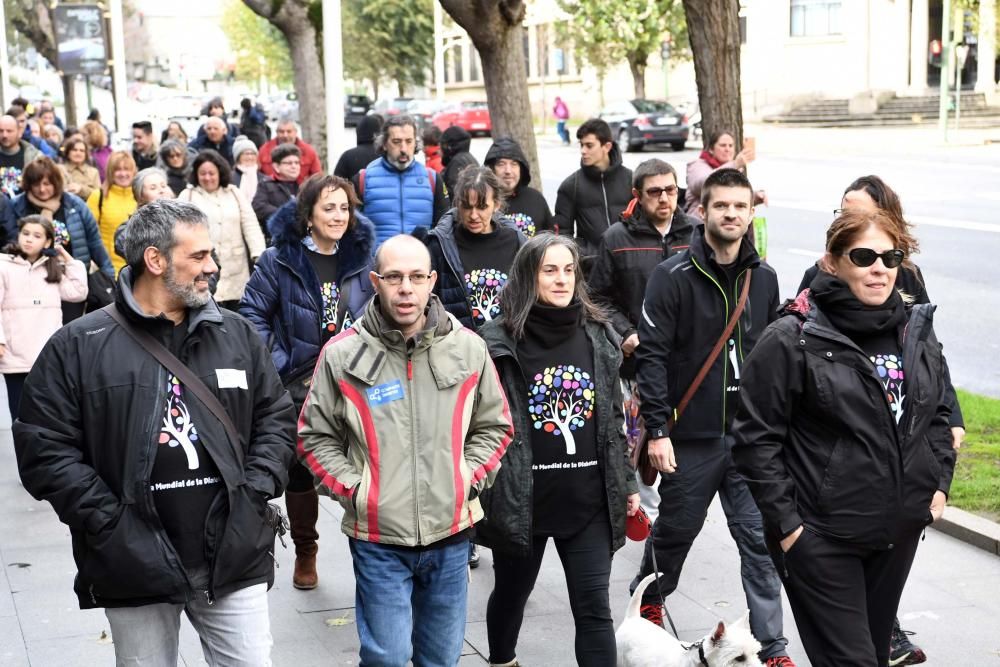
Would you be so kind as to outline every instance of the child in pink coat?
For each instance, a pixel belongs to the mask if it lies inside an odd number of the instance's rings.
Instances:
[[[61,244],[54,244],[55,233],[52,223],[41,215],[28,215],[18,222],[19,232],[15,242],[9,245],[0,257],[0,371],[5,377],[12,420],[16,418],[21,391],[26,377],[47,340],[62,326],[61,301],[80,302],[85,300],[88,292],[87,273],[83,263],[73,258]]]

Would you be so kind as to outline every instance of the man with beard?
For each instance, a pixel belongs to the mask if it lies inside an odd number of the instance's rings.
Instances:
[[[515,224],[520,231],[528,238],[532,237],[538,232],[551,229],[552,216],[547,202],[542,194],[537,190],[528,186],[531,181],[531,174],[529,164],[519,144],[511,137],[501,137],[495,141],[487,153],[484,164],[492,170],[497,176],[506,198],[504,218]]]
[[[47,500],[70,529],[78,572],[73,585],[81,608],[104,608],[112,630],[117,664],[176,664],[180,615],[185,611],[199,634],[207,662],[215,665],[223,654],[228,664],[270,664],[271,635],[269,629],[267,590],[273,582],[274,527],[265,523],[268,500],[282,494],[294,455],[295,417],[292,404],[254,327],[238,314],[220,309],[210,297],[209,280],[216,271],[206,216],[191,204],[162,198],[141,208],[132,216],[124,243],[128,265],[120,272],[113,313],[102,308],[65,326],[47,342],[26,382],[14,438],[22,484],[36,499]],[[200,379],[219,405],[214,408],[149,352],[159,343]],[[223,425],[222,411],[231,418],[232,426]]]
[[[409,116],[391,116],[385,122],[375,143],[378,157],[352,179],[364,213],[375,224],[377,245],[397,234],[413,234],[422,238],[448,208],[444,193],[443,180],[432,170],[413,158],[422,149],[417,139],[416,122]]]
[[[662,576],[647,589],[640,612],[647,619],[662,626],[661,596],[670,595],[676,588],[685,557],[704,524],[709,504],[718,493],[741,558],[741,576],[750,616],[750,629],[762,646],[760,657],[768,667],[795,667],[786,651],[787,639],[783,636],[781,583],[765,545],[761,515],[745,481],[737,474],[726,435],[739,398],[741,363],[769,324],[777,318],[778,286],[775,270],[762,261],[745,235],[753,215],[753,190],[745,175],[734,169],[719,169],[705,180],[700,211],[705,222],[694,229],[689,247],[656,266],[649,279],[639,318],[636,374],[651,463],[660,471],[659,511],[632,589],[657,566]],[[683,414],[677,416],[678,403],[686,393],[733,314],[747,280],[750,286],[745,308]]]

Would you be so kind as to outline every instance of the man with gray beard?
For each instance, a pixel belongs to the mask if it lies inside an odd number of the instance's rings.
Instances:
[[[113,634],[117,664],[156,666],[177,664],[179,617],[185,611],[199,635],[208,664],[270,664],[271,635],[269,629],[267,591],[273,582],[275,527],[266,501],[282,494],[294,456],[295,418],[292,404],[254,327],[239,314],[218,308],[211,296],[208,282],[216,271],[206,216],[191,203],[162,199],[140,208],[130,220],[124,243],[127,266],[120,272],[113,306],[92,312],[62,328],[46,344],[26,381],[14,438],[22,484],[35,498],[49,501],[71,533],[77,572],[74,587],[81,608],[104,608]],[[204,383],[205,393],[184,381],[184,367]],[[153,356],[158,344],[180,361]]]
[[[415,156],[422,148],[417,137],[415,121],[409,116],[390,116],[375,141],[377,158],[353,178],[354,188],[362,204],[362,210],[375,226],[377,245],[397,234],[411,234],[422,239],[448,208],[442,180],[437,174],[422,163],[415,161]]]

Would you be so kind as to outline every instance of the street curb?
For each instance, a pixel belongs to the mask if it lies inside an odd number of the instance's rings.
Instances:
[[[940,520],[933,525],[934,528],[968,544],[982,549],[996,555],[1000,555],[1000,524],[949,505]]]

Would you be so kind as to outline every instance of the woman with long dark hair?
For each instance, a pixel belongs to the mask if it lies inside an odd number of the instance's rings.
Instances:
[[[477,525],[477,541],[493,549],[495,584],[486,612],[491,664],[515,666],[517,641],[526,603],[537,577],[548,539],[553,538],[565,571],[576,630],[575,651],[578,665],[610,667],[616,664],[616,647],[608,593],[612,554],[624,544],[626,515],[633,515],[640,505],[636,481],[627,461],[618,370],[621,360],[620,341],[609,325],[606,314],[589,299],[580,269],[578,249],[572,239],[544,232],[525,242],[514,259],[509,279],[502,293],[504,313],[478,330],[489,347],[510,405],[515,435],[494,486],[482,495],[486,518]]]
[[[883,211],[863,212],[851,209],[841,212],[827,233],[825,254],[809,289],[784,306],[782,317],[769,326],[743,365],[738,407],[732,427],[733,457],[760,508],[770,551],[783,581],[803,644],[814,667],[852,665],[877,667],[888,663],[894,618],[922,530],[943,513],[956,460],[948,425],[947,368],[932,327],[933,305],[906,303],[896,286],[899,268],[916,246],[912,236]]]
[[[240,313],[249,319],[271,351],[272,359],[298,410],[301,410],[318,356],[325,343],[360,318],[374,290],[368,276],[373,264],[375,234],[373,225],[356,211],[359,204],[351,183],[336,176],[315,174],[302,184],[298,198],[285,204],[270,219],[273,246],[264,251],[248,283],[240,305]],[[292,586],[301,589],[314,589],[319,581],[316,571],[318,500],[310,470],[296,462],[290,471],[285,498],[296,555]]]

